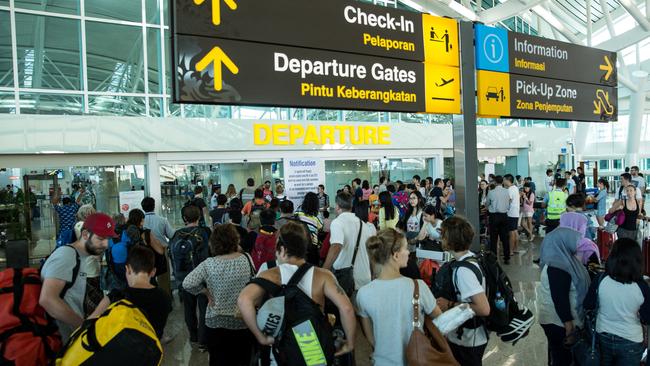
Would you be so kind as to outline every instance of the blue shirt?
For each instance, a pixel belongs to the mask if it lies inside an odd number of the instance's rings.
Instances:
[[[55,210],[59,217],[59,225],[60,231],[69,230],[73,229],[76,222],[76,214],[80,206],[76,203],[71,203],[67,205],[55,205]]]
[[[597,198],[596,196],[597,202],[597,212],[598,216],[605,216],[606,212],[606,205],[607,193],[606,189],[603,189],[598,192]]]

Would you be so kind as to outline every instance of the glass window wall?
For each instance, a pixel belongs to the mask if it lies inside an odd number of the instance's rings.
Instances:
[[[12,42],[11,41],[10,14],[6,11],[0,11],[0,87],[12,87],[14,83],[11,46]]]
[[[142,14],[141,1],[137,0],[119,1],[93,0],[84,0],[85,4],[85,16],[135,22],[142,22]]]
[[[24,88],[72,90],[80,90],[82,83],[81,61],[79,55],[80,24],[79,20],[28,14],[16,13],[16,33],[18,64],[18,71],[19,87]]]
[[[144,59],[142,37],[142,28],[128,25],[111,24],[96,22],[87,22],[86,26],[88,74],[88,90],[115,93],[144,93]],[[118,40],[119,46],[114,43]],[[132,3],[130,2],[118,2],[121,3]]]
[[[228,186],[233,184],[237,193],[246,186],[247,178],[253,178],[257,187],[267,180],[273,183],[281,182],[283,177],[282,162],[257,163],[251,162],[249,163],[225,163],[203,164],[184,164],[160,165],[161,194],[162,198],[161,213],[176,227],[182,226],[181,210],[184,204],[193,194],[194,188],[198,186],[204,187],[203,197],[209,205],[211,187],[216,184],[220,184],[222,188],[222,193],[226,193]]]
[[[67,14],[79,15],[79,0],[49,0],[45,1],[41,0],[14,0],[14,4],[16,8],[28,9],[33,10]]]
[[[0,172],[0,228],[5,228],[9,239],[19,239],[31,236],[32,242],[30,254],[31,258],[41,258],[49,254],[55,247],[55,240],[58,233],[58,219],[51,200],[57,186],[62,198],[68,197],[75,201],[79,197],[80,204],[91,204],[99,211],[112,215],[119,213],[119,192],[144,189],[145,185],[145,165],[120,165],[118,166],[78,166],[34,168],[6,168]],[[25,176],[27,176],[31,201],[28,211],[29,225],[25,223]]]

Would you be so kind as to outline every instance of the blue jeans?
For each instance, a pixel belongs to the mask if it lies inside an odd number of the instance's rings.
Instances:
[[[600,346],[600,357],[602,365],[621,365],[619,366],[635,365],[639,365],[644,350],[643,343],[636,343],[612,334],[606,333],[598,333],[598,339]]]

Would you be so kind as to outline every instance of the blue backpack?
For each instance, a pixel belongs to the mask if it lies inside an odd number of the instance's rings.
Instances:
[[[132,225],[122,231],[119,242],[109,241],[109,247],[106,252],[106,259],[108,266],[107,276],[112,274],[111,288],[122,289],[126,287],[126,271],[125,267],[127,260],[129,250],[135,245],[139,244],[143,244],[139,228]]]

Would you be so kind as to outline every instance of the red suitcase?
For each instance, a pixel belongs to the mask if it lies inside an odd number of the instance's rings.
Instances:
[[[597,234],[597,244],[599,251],[601,261],[606,261],[613,244],[615,240],[615,234],[609,233],[601,228],[599,228]]]

